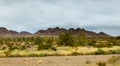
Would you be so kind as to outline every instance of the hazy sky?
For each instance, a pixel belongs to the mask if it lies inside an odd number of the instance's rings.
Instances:
[[[6,27],[6,28],[18,31],[23,31],[28,30],[26,31],[34,32],[40,29],[46,29],[49,27],[56,27],[56,26],[68,28],[72,27],[75,28],[79,27],[81,28],[85,28],[85,29],[97,32],[103,31],[111,35],[120,35],[120,0],[0,0],[0,27]]]

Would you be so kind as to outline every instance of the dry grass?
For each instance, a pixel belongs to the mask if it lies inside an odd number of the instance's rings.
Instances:
[[[43,62],[40,58],[38,61],[39,64],[42,64]]]
[[[97,51],[98,48],[90,47],[59,47],[57,48],[58,50],[57,51],[49,50],[42,50],[38,51],[34,50],[30,51],[32,50],[21,50],[23,51],[19,50],[15,50],[10,53],[11,56],[18,56],[16,55],[24,57],[31,55],[29,56],[36,56],[34,55],[39,56],[48,55],[52,56],[55,55],[53,56],[58,55],[62,55],[66,56],[70,55],[74,52],[76,52],[84,55],[89,53],[93,53],[93,52]],[[105,51],[113,50],[117,50],[120,49],[120,46],[113,46],[115,47],[107,48],[100,48],[103,49]],[[5,57],[5,54],[3,49],[1,52],[0,50],[0,57]]]
[[[107,51],[112,50],[116,50],[120,49],[120,46],[114,46],[110,48],[105,47],[107,48],[103,48],[103,50]]]

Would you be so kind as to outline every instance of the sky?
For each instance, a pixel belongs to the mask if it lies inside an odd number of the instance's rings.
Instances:
[[[22,31],[28,31],[33,33],[41,29],[46,29],[50,27],[54,27],[69,28],[78,28],[76,27],[84,28],[87,30],[98,32],[102,32],[101,31],[108,33],[106,34],[115,35],[120,35],[120,0],[0,0],[0,27],[5,27],[11,30]]]

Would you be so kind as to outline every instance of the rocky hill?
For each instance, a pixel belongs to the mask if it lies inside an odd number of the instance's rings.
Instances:
[[[32,33],[26,31],[16,32],[18,31],[9,30],[3,27],[0,27],[0,36],[6,36],[4,37],[13,36],[13,37],[20,36],[58,36],[60,33],[65,32],[70,32],[74,34],[75,35],[77,35],[81,33],[82,32],[84,32],[87,36],[92,37],[97,37],[98,36],[103,37],[107,37],[111,36],[103,32],[97,33],[96,33],[92,31],[88,31],[84,29],[79,28],[75,29],[73,28],[69,28],[68,30],[64,28],[54,27],[56,28],[49,28],[46,30],[39,30],[36,32],[32,34]]]
[[[35,35],[46,35],[57,36],[61,33],[64,32],[70,32],[74,34],[75,35],[77,35],[81,33],[85,33],[87,36],[92,37],[98,37],[96,36],[103,37],[107,37],[111,36],[103,32],[97,33],[96,33],[92,31],[88,31],[84,29],[78,28],[77,29],[71,28],[67,29],[69,30],[62,28],[57,27],[55,28],[49,28],[46,30],[40,30],[35,33]]]
[[[0,27],[0,36],[5,37],[13,37],[22,36],[26,36],[33,35],[29,32],[23,31],[19,33],[19,32],[11,30],[8,30],[8,29],[4,27]]]

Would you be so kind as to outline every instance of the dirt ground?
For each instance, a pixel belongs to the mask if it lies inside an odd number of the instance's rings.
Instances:
[[[0,66],[97,66],[96,63],[97,62],[102,61],[106,61],[112,56],[114,56],[112,55],[87,55],[85,56],[56,56],[42,57],[24,57],[10,58],[0,58]],[[86,64],[86,61],[90,61],[90,64]],[[113,66],[111,64],[107,64],[107,66]],[[120,55],[113,55],[115,56],[119,56]]]

